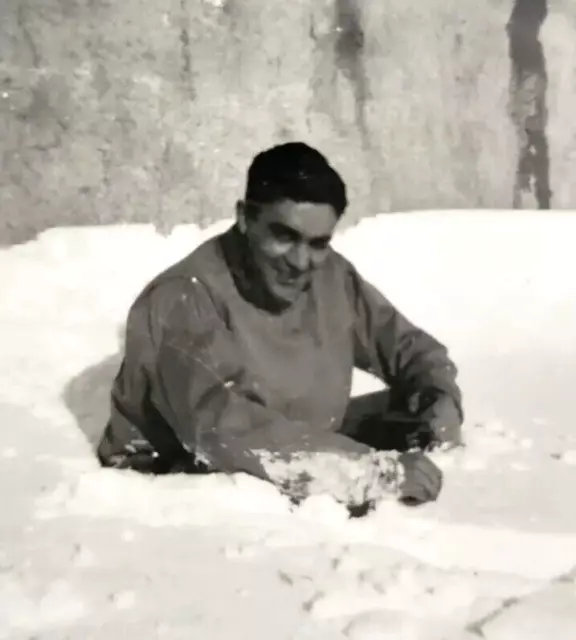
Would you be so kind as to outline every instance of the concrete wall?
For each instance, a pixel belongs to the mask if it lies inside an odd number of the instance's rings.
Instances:
[[[572,0],[551,0],[546,18],[546,0],[425,0],[290,0],[3,0],[0,4],[0,243],[22,241],[42,229],[57,225],[153,221],[166,230],[176,223],[195,221],[203,224],[230,214],[234,201],[241,196],[246,166],[257,151],[280,140],[303,139],[321,148],[344,174],[352,199],[350,220],[375,212],[429,208],[576,208],[576,184],[571,180],[576,160],[576,6]]]

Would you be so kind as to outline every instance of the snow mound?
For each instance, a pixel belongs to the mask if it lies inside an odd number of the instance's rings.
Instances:
[[[0,638],[181,638],[313,640],[391,638],[452,640],[575,637],[576,510],[571,508],[576,480],[576,441],[571,400],[576,372],[576,258],[572,248],[576,222],[573,212],[431,212],[378,216],[338,235],[334,244],[408,316],[447,343],[460,368],[467,413],[465,450],[435,456],[448,478],[439,502],[413,510],[386,500],[367,519],[349,520],[346,510],[323,494],[313,496],[296,511],[270,486],[243,475],[152,478],[98,468],[92,450],[107,417],[109,385],[120,361],[122,324],[133,297],[151,276],[230,224],[229,220],[203,231],[193,225],[177,227],[167,238],[156,233],[151,225],[50,229],[30,243],[0,250],[0,361],[0,424],[4,425],[0,447]],[[355,394],[376,388],[381,384],[359,373],[355,378]]]

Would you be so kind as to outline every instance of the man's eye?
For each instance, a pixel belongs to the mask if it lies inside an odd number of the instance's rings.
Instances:
[[[279,230],[281,231],[276,231],[274,234],[275,239],[280,242],[285,244],[292,243],[294,240],[293,235],[285,231]]]
[[[329,247],[330,241],[326,239],[322,239],[320,240],[316,240],[311,242],[310,245],[312,249],[321,251],[326,249]]]

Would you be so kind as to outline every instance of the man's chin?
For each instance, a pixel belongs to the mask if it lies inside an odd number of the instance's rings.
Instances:
[[[306,288],[300,287],[302,286],[296,287],[276,285],[268,289],[274,299],[281,307],[286,307],[293,305],[300,297]]]

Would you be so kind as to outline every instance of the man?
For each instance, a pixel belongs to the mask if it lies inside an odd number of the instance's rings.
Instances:
[[[134,302],[128,314],[124,358],[112,389],[112,415],[97,452],[102,465],[147,470],[156,473],[204,470],[247,473],[272,482],[297,501],[309,494],[327,468],[314,462],[327,459],[345,481],[358,482],[358,473],[346,464],[362,460],[365,486],[355,498],[339,497],[354,509],[373,501],[379,491],[397,490],[400,498],[418,503],[436,499],[442,485],[442,473],[423,452],[436,444],[459,445],[463,414],[455,367],[443,345],[409,321],[343,257],[329,246],[333,233],[348,204],[344,182],[322,154],[301,142],[279,145],[257,155],[249,168],[245,199],[237,204],[237,221],[227,232],[211,239],[152,280]],[[350,402],[351,379],[354,366],[373,373],[385,382],[389,390]],[[374,451],[404,451],[379,457]]]

